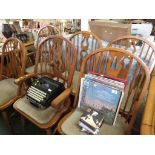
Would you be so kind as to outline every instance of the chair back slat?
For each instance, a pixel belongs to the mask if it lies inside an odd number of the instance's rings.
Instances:
[[[41,43],[43,40],[52,35],[60,35],[60,30],[56,27],[52,25],[46,25],[48,26],[41,27],[38,32],[37,35],[37,37],[35,45],[37,48],[40,42]]]
[[[77,61],[76,70],[80,71],[80,66],[84,57],[88,54],[99,48],[102,48],[102,43],[101,41],[94,33],[86,31],[80,31],[75,33],[68,39],[74,44],[74,45],[78,52]]]
[[[107,46],[108,47],[115,47],[127,50],[135,54],[141,58],[144,62],[145,63],[146,63],[150,70],[151,73],[154,67],[155,57],[155,52],[154,54],[155,48],[155,47],[152,43],[145,39],[141,37],[133,36],[129,35],[127,36],[123,36],[116,39],[110,42]]]

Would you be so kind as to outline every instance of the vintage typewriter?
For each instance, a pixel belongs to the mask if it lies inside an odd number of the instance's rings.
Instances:
[[[27,96],[26,94],[28,101],[29,99],[30,103],[39,108],[44,109],[50,106],[51,101],[55,98],[65,90],[64,84],[60,83],[62,82],[56,81],[47,77],[41,77],[36,79],[35,79],[31,86],[29,87],[27,91]]]

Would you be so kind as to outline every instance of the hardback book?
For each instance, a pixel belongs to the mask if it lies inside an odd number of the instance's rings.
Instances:
[[[99,130],[99,129],[101,126],[104,120],[104,116],[103,113],[97,111],[92,108],[88,107],[83,113],[79,121],[79,125],[85,130],[92,133],[93,134],[97,134]]]
[[[90,128],[85,124],[80,121],[79,120],[78,124],[81,128],[81,131],[86,132],[90,134],[94,134],[94,135],[98,133],[99,131],[99,129],[92,130],[91,128]]]
[[[114,125],[116,120],[119,109],[124,93],[123,89],[118,89],[117,85],[116,87],[115,87],[103,82],[96,81],[92,78],[84,78],[82,81],[80,91],[79,101],[78,105],[81,109],[86,110],[88,106],[104,114],[104,122],[111,125]]]

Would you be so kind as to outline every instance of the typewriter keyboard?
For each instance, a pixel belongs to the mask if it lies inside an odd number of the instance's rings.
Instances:
[[[37,101],[40,102],[44,101],[44,100],[47,96],[48,95],[44,92],[32,86],[30,87],[29,88],[27,92],[27,95]]]

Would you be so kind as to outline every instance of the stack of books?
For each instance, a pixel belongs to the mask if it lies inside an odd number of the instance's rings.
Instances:
[[[104,120],[104,116],[103,113],[101,113],[97,111],[92,108],[88,107],[81,117],[78,123],[79,125],[82,129],[82,131],[85,131],[92,134],[97,134],[99,132],[99,128],[100,128]]]
[[[101,75],[96,73],[90,72],[89,74],[85,75],[85,77],[81,79],[81,85],[80,89],[78,107],[79,105],[80,109],[84,111],[78,123],[81,128],[82,126],[82,131],[86,131],[93,134],[97,134],[103,122],[109,124],[109,125],[113,125],[115,124],[118,113],[123,97],[126,84],[126,81],[121,79],[106,75]]]

